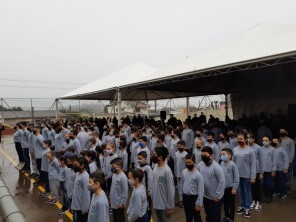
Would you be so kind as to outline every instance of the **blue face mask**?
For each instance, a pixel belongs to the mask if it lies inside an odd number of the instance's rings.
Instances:
[[[144,147],[144,143],[142,142],[140,142],[138,143],[139,147],[143,148]]]
[[[223,155],[221,156],[221,160],[225,162],[226,161],[230,158],[227,157],[229,156]]]

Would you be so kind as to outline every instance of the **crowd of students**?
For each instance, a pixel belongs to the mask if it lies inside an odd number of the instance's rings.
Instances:
[[[251,210],[260,211],[262,207],[261,202],[271,203],[274,196],[285,199],[291,190],[292,182],[292,164],[295,151],[294,141],[289,137],[286,128],[279,129],[279,136],[272,137],[268,128],[263,121],[257,131],[247,127],[228,126],[223,122],[211,117],[209,121],[202,115],[195,122],[188,120],[182,123],[173,116],[167,122],[148,119],[137,121],[137,116],[131,121],[127,118],[122,118],[120,126],[115,125],[111,118],[102,120],[61,120],[54,122],[42,120],[38,126],[21,122],[15,126],[14,141],[19,158],[17,169],[30,174],[36,181],[34,185],[43,185],[46,191],[40,194],[47,198],[46,204],[55,204],[61,200],[63,206],[59,213],[61,215],[68,211],[73,213],[75,222],[108,222],[111,214],[114,222],[124,222],[126,217],[129,222],[145,222],[150,221],[153,212],[159,222],[173,221],[173,215],[175,206],[183,208],[187,222],[202,221],[200,213],[204,207],[207,222],[228,221],[234,221],[235,215],[243,214],[247,218],[251,218]],[[239,207],[235,209],[235,197],[238,193],[240,202]],[[224,204],[224,219],[221,211]],[[133,189],[129,196],[129,186]],[[58,197],[60,188],[62,197]],[[177,200],[175,204],[175,191]],[[256,139],[260,145],[255,143]]]

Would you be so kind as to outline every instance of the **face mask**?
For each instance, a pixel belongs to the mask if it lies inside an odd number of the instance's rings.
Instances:
[[[211,139],[207,139],[207,142],[210,143],[214,140]]]
[[[156,164],[157,162],[158,164],[158,157],[156,156],[152,156],[151,159],[152,162]]]
[[[198,150],[202,148],[201,146],[196,146],[196,147]]]
[[[206,164],[208,164],[209,163],[211,159],[210,160],[210,156],[201,156],[202,161]]]
[[[269,144],[270,143],[265,141],[264,140],[263,145],[267,147]]]
[[[200,135],[198,132],[197,137],[201,137],[201,133]]]
[[[194,165],[192,164],[188,165],[186,165],[186,168],[191,171],[194,167]]]
[[[138,164],[141,165],[145,164],[147,162],[144,160],[138,160]]]
[[[183,152],[184,149],[182,148],[178,148],[179,153],[180,152]]]
[[[70,143],[70,139],[66,139],[66,143],[70,144],[68,143]]]
[[[73,167],[73,165],[71,164],[67,164],[67,167],[70,169],[74,168]]]
[[[278,144],[273,142],[272,141],[271,146],[276,147],[277,147]]]
[[[233,137],[234,135],[233,134],[229,134],[229,137]]]
[[[240,146],[244,146],[245,144],[245,142],[243,141],[238,141],[238,143]]]
[[[139,147],[143,148],[144,147],[144,143],[142,142],[137,143],[139,144]]]
[[[282,137],[284,137],[288,134],[286,133],[280,133],[281,138]]]
[[[220,137],[220,141],[225,141],[225,138],[224,137]]]
[[[75,173],[81,172],[80,171],[80,167],[75,167],[74,165],[73,169]]]
[[[116,174],[118,171],[117,169],[113,168],[111,170],[112,173]]]
[[[176,137],[174,135],[170,135],[172,136],[170,137],[174,139]]]
[[[112,154],[112,151],[110,150],[106,150],[104,151],[106,155],[108,155]]]
[[[226,161],[228,160],[228,156],[224,155],[222,155],[221,158],[221,160],[225,162]]]
[[[88,190],[93,193],[95,193],[97,188],[98,187],[95,187],[88,185]]]
[[[28,131],[31,132],[31,128],[27,128]]]
[[[71,138],[73,141],[74,137],[75,136],[70,136],[70,140]]]
[[[33,131],[34,136],[37,132],[36,130],[33,130]]]
[[[135,185],[135,181],[131,179],[128,179],[128,182],[131,187],[134,187]]]
[[[153,138],[155,135],[155,134],[151,134]]]

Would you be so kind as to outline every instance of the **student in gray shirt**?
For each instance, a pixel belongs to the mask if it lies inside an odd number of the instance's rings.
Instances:
[[[77,160],[77,156],[76,155],[72,155],[67,157],[67,167],[70,169],[67,175],[66,174],[65,182],[65,186],[67,194],[67,195],[69,202],[69,207],[71,207],[73,192],[75,181],[76,174],[73,169],[74,162]]]
[[[23,168],[22,170],[26,172],[30,172],[30,160],[29,149],[30,145],[29,142],[30,136],[30,132],[27,130],[26,123],[24,122],[20,124],[20,126],[22,129],[22,140],[21,144],[23,149],[23,154],[25,163]]]
[[[285,149],[288,155],[289,159],[289,168],[288,173],[286,176],[286,188],[288,193],[290,193],[292,188],[293,180],[293,161],[295,153],[295,145],[294,141],[290,138],[288,136],[288,132],[286,129],[282,128],[283,129],[280,129],[281,146]]]
[[[262,190],[261,192],[262,187],[261,182],[262,182],[264,170],[263,169],[263,156],[262,149],[259,145],[255,143],[255,136],[252,134],[248,134],[247,137],[249,141],[249,147],[255,152],[256,162],[256,180],[254,184],[252,184],[252,193],[253,201],[250,207],[252,209],[253,209],[258,212],[261,211],[262,205],[261,207],[261,202]]]
[[[175,193],[175,189],[174,184],[173,175],[171,170],[165,162],[168,155],[168,149],[164,147],[157,147],[153,150],[153,154],[150,160],[155,164],[153,172],[153,176],[152,195],[153,206],[155,210],[158,222],[169,222],[173,221],[172,217],[173,213]]]
[[[189,128],[189,124],[186,120],[183,124],[183,128],[182,135],[181,139],[185,142],[185,147],[191,151],[194,146],[194,132],[193,130]]]
[[[89,209],[88,218],[87,222],[109,222],[109,205],[108,200],[105,193],[102,188],[105,182],[104,177],[104,173],[99,170],[90,174],[89,179],[88,188],[91,193],[93,193],[90,206]]]
[[[289,159],[288,155],[286,151],[281,145],[281,139],[279,138],[274,138],[271,145],[276,148],[275,149],[277,158],[277,169],[275,178],[274,183],[275,181],[275,196],[279,196],[281,199],[285,199],[287,197],[286,184],[285,185],[286,180],[286,176],[288,172],[289,166]]]
[[[24,159],[23,150],[21,145],[22,139],[22,130],[21,130],[19,125],[15,126],[14,129],[15,131],[13,135],[13,141],[14,139],[15,146],[19,159],[19,163],[16,168],[20,170],[21,169],[23,168],[24,164]]]
[[[229,148],[223,148],[221,152],[221,158],[222,162],[220,164],[223,170],[226,182],[223,201],[224,203],[224,207],[225,217],[223,221],[229,221],[229,219],[234,222],[235,210],[235,196],[237,192],[239,184],[239,174],[238,170],[236,166],[232,161],[233,151]]]
[[[202,154],[202,162],[198,164],[197,168],[200,172],[203,177],[204,183],[204,189],[205,189],[203,202],[205,210],[206,216],[206,222],[214,222],[221,221],[221,217],[222,199],[224,195],[225,183],[225,179],[223,171],[220,165],[214,160],[213,150],[210,146],[206,146],[201,150]]]
[[[77,137],[78,132],[76,130],[72,130],[74,131],[71,131],[70,136],[71,141],[72,139],[71,144],[75,151],[75,155],[79,156],[82,149],[81,144]]]
[[[119,156],[111,161],[113,177],[112,175],[112,181],[110,193],[110,201],[113,212],[113,218],[114,222],[123,222],[125,221],[125,217],[124,213],[126,205],[127,205],[128,191],[128,180],[125,174],[122,169],[123,163],[122,159]]]
[[[130,185],[133,189],[129,204],[127,211],[127,215],[128,219],[129,222],[145,221],[148,222],[148,218],[147,213],[146,214],[148,204],[147,201],[146,190],[142,182],[144,175],[143,171],[139,169],[132,169],[129,173],[128,177],[130,177],[128,181]]]
[[[239,171],[240,178],[239,187],[240,207],[236,210],[236,214],[244,214],[244,217],[249,218],[251,217],[250,208],[252,201],[251,184],[255,184],[256,172],[256,159],[254,151],[246,144],[246,136],[243,134],[238,134],[237,137],[239,146],[235,147],[233,150],[233,162],[236,164]]]
[[[183,170],[181,180],[181,188],[183,196],[184,211],[185,211],[186,218],[186,222],[192,222],[193,219],[195,222],[199,222],[203,221],[201,219],[200,212],[202,208],[203,204],[204,192],[204,185],[203,178],[199,171],[195,168],[196,163],[195,162],[195,156],[192,154],[186,154],[185,159],[186,169]]]
[[[270,139],[267,137],[263,137],[262,141],[263,147],[262,145],[263,163],[263,170],[264,170],[262,187],[263,189],[263,194],[264,202],[269,203],[273,202],[272,201],[272,197],[274,184],[273,183],[273,177],[275,177],[276,171],[276,165],[277,161],[276,159],[277,157],[275,149],[270,144]]]
[[[73,169],[76,174],[75,179],[72,198],[71,208],[74,212],[74,220],[72,221],[83,221],[83,222],[87,221],[88,214],[90,203],[90,192],[88,189],[89,173],[85,170],[88,168],[88,164],[87,160],[83,157],[79,157],[78,159],[74,161],[74,165]]]
[[[51,150],[50,150],[46,155],[48,163],[48,176],[50,191],[52,195],[52,196],[51,200],[47,201],[51,204],[54,204],[58,202],[59,197],[58,194],[59,178],[59,174],[60,168],[59,163],[56,157],[55,156],[55,152]]]
[[[213,133],[209,133],[207,137],[207,143],[204,145],[207,146],[211,147],[213,151],[214,159],[217,162],[219,162],[220,156],[220,150],[218,146],[214,141],[214,135]]]

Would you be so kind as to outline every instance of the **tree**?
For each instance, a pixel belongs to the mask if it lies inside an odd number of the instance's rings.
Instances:
[[[23,111],[23,108],[19,107],[17,107],[5,108],[5,107],[0,105],[0,111]]]

